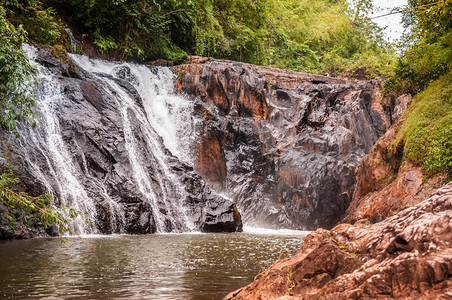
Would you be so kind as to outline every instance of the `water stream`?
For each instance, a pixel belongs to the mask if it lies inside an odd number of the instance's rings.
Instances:
[[[267,268],[280,257],[295,253],[300,247],[307,233],[301,231],[246,229],[244,233],[217,234],[184,233],[178,234],[87,236],[82,238],[70,238],[68,243],[63,243],[58,239],[40,239],[0,242],[0,298],[5,299],[170,299],[191,299],[195,300],[220,299],[230,292],[251,282],[260,271],[261,267]]]

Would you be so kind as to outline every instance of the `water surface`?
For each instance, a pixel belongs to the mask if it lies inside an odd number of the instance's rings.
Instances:
[[[80,238],[69,238],[67,243],[62,243],[61,239],[40,239],[0,242],[0,299],[79,299],[221,299],[229,292],[251,282],[259,272],[260,266],[267,267],[277,260],[282,250],[293,255],[300,247],[307,233],[296,231],[275,231],[250,230],[244,233],[214,234],[176,234],[97,236],[91,236]]]

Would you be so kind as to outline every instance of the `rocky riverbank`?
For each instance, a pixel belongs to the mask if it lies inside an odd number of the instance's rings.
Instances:
[[[360,220],[353,225],[341,224],[330,230],[319,229],[311,233],[306,239],[300,251],[291,258],[280,260],[263,273],[251,284],[229,294],[225,299],[372,299],[448,299],[452,296],[452,184],[450,182],[431,196],[418,204],[403,210],[379,223],[371,225],[368,220]]]

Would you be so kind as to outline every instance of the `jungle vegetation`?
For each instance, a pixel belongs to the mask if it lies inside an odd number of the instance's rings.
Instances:
[[[405,26],[410,29],[404,38],[402,45],[404,49],[394,66],[384,88],[386,94],[395,96],[406,93],[415,95],[409,110],[404,115],[405,119],[399,131],[393,144],[399,147],[403,147],[403,158],[415,164],[422,166],[427,178],[439,173],[445,173],[448,181],[452,179],[452,38],[452,0],[439,1],[419,0],[409,0],[409,5],[412,9],[405,12],[403,17]]]
[[[3,6],[6,11],[8,21],[15,26],[22,25],[31,43],[59,45],[69,48],[67,34],[69,26],[81,41],[91,42],[100,54],[110,55],[116,59],[147,61],[158,58],[177,60],[187,55],[200,55],[315,73],[327,72],[336,74],[359,67],[369,67],[368,74],[379,78],[389,70],[388,64],[394,57],[394,49],[383,37],[382,30],[365,16],[372,9],[371,0],[356,0],[351,3],[344,0],[160,0],[7,0]]]

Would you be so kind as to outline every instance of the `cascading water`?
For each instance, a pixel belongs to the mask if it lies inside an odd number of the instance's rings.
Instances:
[[[176,77],[167,67],[160,67],[151,69],[143,65],[124,63],[116,63],[99,60],[92,60],[85,56],[71,54],[70,57],[80,66],[89,72],[105,74],[128,81],[137,89],[143,102],[147,118],[152,127],[159,136],[163,138],[165,146],[174,155],[186,164],[193,165],[192,150],[191,146],[194,142],[193,107],[193,103],[185,98],[174,93],[174,81]]]
[[[192,112],[193,108],[191,102],[173,93],[174,74],[167,68],[157,68],[152,72],[147,66],[124,63],[119,64],[97,60],[91,60],[85,56],[71,55],[72,60],[85,70],[90,72],[104,74],[96,76],[98,80],[103,81],[108,93],[113,93],[117,97],[112,96],[120,107],[123,124],[127,153],[134,172],[134,177],[140,191],[146,198],[154,209],[156,228],[157,232],[165,232],[168,226],[164,224],[165,217],[161,212],[163,206],[170,229],[179,231],[194,230],[194,225],[187,215],[181,201],[184,197],[185,192],[183,187],[172,173],[165,160],[167,155],[159,139],[162,138],[167,149],[182,161],[186,163],[192,163],[192,158],[190,154],[190,145],[193,129]],[[137,141],[134,136],[129,122],[132,116],[139,120],[147,149],[155,155],[157,166],[163,174],[157,176],[158,185],[162,188],[162,195],[158,195],[153,189],[150,178],[143,167],[137,154]],[[104,77],[105,74],[128,81],[137,89],[145,107],[145,113],[122,87],[112,79]],[[170,181],[164,180],[169,177]]]
[[[74,229],[81,234],[101,232],[148,232],[191,231],[199,228],[199,216],[204,215],[200,209],[186,208],[188,199],[193,199],[193,195],[187,191],[187,184],[194,180],[185,174],[182,169],[192,170],[192,152],[190,145],[194,138],[193,103],[173,93],[174,75],[168,68],[150,69],[146,66],[124,63],[115,63],[89,59],[84,56],[71,54],[70,59],[87,77],[81,84],[81,93],[74,85],[73,80],[66,82],[43,66],[39,66],[39,88],[37,92],[39,112],[36,127],[21,126],[19,143],[22,162],[32,176],[41,184],[43,191],[59,196],[61,204],[80,210],[82,214],[75,220]],[[89,93],[96,94],[95,101],[90,98]],[[33,49],[28,49],[29,56],[33,56]],[[198,221],[193,219],[197,213]]]
[[[73,226],[75,231],[81,234],[89,233],[93,232],[92,224],[96,217],[96,210],[93,202],[88,195],[79,177],[80,173],[72,158],[71,151],[66,145],[62,135],[58,118],[58,103],[64,100],[64,95],[60,85],[53,78],[52,74],[47,70],[41,66],[37,65],[39,69],[38,78],[39,86],[37,93],[39,112],[37,123],[40,125],[36,127],[22,126],[19,142],[20,147],[24,154],[24,158],[31,170],[31,175],[41,182],[44,186],[47,193],[59,196],[61,204],[71,207],[83,213],[74,222]],[[35,57],[35,49],[27,46],[25,50],[32,61]],[[39,164],[36,160],[36,156],[44,157],[45,166]],[[54,180],[50,180],[46,175],[50,175]],[[59,212],[67,217],[63,210]]]

